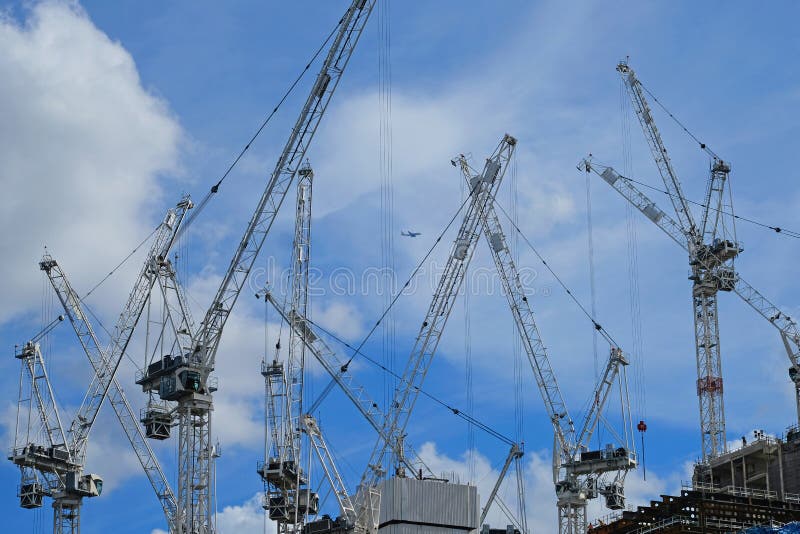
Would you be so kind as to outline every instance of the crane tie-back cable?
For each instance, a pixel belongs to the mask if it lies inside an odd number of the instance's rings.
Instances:
[[[800,233],[783,227],[774,226],[749,218],[741,216],[710,206],[706,204],[688,199],[684,199],[689,203],[713,211],[718,212],[723,215],[729,216],[742,221],[764,228],[769,229],[779,234],[796,239],[800,238]],[[651,185],[626,177],[629,181],[648,188],[671,197],[675,196],[667,191]]]
[[[571,299],[591,322],[595,330],[611,345],[617,348],[622,348],[616,342],[611,335],[596,319],[577,298],[574,294],[563,281],[555,272],[511,217],[495,198],[494,204],[503,214],[518,234],[533,252]]]
[[[771,230],[774,232],[791,238],[800,239],[800,232],[785,228],[786,227],[775,226],[730,212],[699,202],[688,199],[683,199],[687,202],[696,206],[716,212],[763,228]],[[669,197],[678,197],[666,190],[640,181],[626,176],[622,176],[628,181],[665,195]],[[599,166],[604,167],[611,167],[600,163]]]
[[[218,192],[221,185],[251,146],[267,125],[279,110],[286,100],[294,90],[314,62],[334,35],[344,19],[340,19],[318,48],[300,73],[295,79],[272,110],[263,121],[259,127],[240,151],[226,170],[214,185],[210,189],[206,195],[195,208],[192,213],[182,227],[180,233],[190,226],[203,210],[214,195]]]
[[[346,372],[355,357],[360,353],[360,349],[365,345],[392,309],[403,292],[410,284],[419,271],[441,241],[445,234],[472,197],[470,196],[480,184],[477,182],[475,186],[465,198],[446,226],[438,236],[425,255],[418,263],[402,287],[393,297],[389,304],[360,343],[357,348],[345,364],[341,367],[341,373]],[[335,383],[335,378],[331,380],[318,396],[311,406],[314,408],[318,406],[332,390]]]
[[[719,156],[706,144],[700,141],[700,139],[694,134],[671,112],[666,107],[638,78],[637,81],[642,88],[676,124],[698,144],[700,148],[715,159],[720,160]],[[690,203],[706,209],[710,209],[743,221],[759,226],[770,229],[777,233],[780,233],[795,238],[800,238],[800,233],[777,226],[773,226],[766,224],[717,209],[704,204],[686,199],[686,201]],[[676,197],[668,192],[628,178],[630,181],[650,188],[672,197]]]
[[[371,329],[358,345],[358,349],[347,362],[344,367],[346,369],[352,361],[355,356],[370,338],[393,307],[403,292],[410,284],[419,271],[441,241],[444,236],[471,198],[475,190],[480,185],[478,182],[471,192],[466,197],[452,217],[423,257],[418,263],[400,290],[394,296],[388,307],[382,313]]]
[[[670,112],[652,92],[637,78],[637,81],[642,88],[677,125],[696,142],[697,142],[700,148],[715,159],[720,160],[717,154],[690,131],[674,114]]]
[[[439,398],[418,386],[414,386],[406,382],[404,378],[378,361],[347,342],[329,330],[316,323],[311,319],[305,318],[306,321],[311,324],[324,333],[354,352],[354,354],[360,355],[371,364],[384,372],[389,374],[401,384],[405,384],[414,389],[437,404],[449,410],[453,414],[474,425],[490,435],[509,445],[515,444],[513,440],[467,413]]]

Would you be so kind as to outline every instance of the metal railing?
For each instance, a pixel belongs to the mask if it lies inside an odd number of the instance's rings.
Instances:
[[[710,483],[704,483],[700,482],[690,483],[682,482],[682,489],[689,491],[698,491],[712,493],[720,493],[744,497],[750,497],[768,499],[777,499],[778,495],[776,491],[772,490],[767,490],[739,487],[731,485],[725,486],[717,486]]]

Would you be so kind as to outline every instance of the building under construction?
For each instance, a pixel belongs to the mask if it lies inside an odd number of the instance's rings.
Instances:
[[[598,522],[589,531],[595,534],[694,533],[720,533],[737,532],[755,525],[780,525],[800,520],[800,433],[797,426],[790,428],[782,438],[775,438],[758,431],[750,442],[742,436],[742,447],[696,465],[692,482],[684,488],[679,496],[662,495],[660,501],[653,501],[647,506],[640,506],[635,510],[626,511]]]

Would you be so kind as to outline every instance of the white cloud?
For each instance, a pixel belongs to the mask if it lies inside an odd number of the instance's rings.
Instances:
[[[227,506],[217,515],[217,531],[221,534],[234,534],[238,532],[262,532],[265,523],[264,518],[264,511],[261,505],[262,501],[262,494],[258,493],[241,505]],[[263,531],[269,534],[276,532],[275,523],[271,521],[266,521],[267,528]]]
[[[362,327],[363,319],[359,310],[352,305],[345,302],[333,301],[328,297],[328,304],[324,305],[314,306],[312,315],[311,316],[313,320],[327,330],[344,339],[355,339],[363,336],[364,332]]]
[[[261,505],[262,499],[262,494],[255,494],[254,496],[240,505],[227,506],[220,512],[216,515],[216,531],[220,534],[234,534],[238,532],[264,532],[264,534],[272,534],[278,531],[273,521],[265,521],[265,516],[264,511]],[[158,529],[154,529],[150,534],[168,534],[164,530]]]
[[[0,322],[32,309],[38,302],[41,275],[36,266],[45,245],[67,266],[74,286],[83,291],[109,271],[156,224],[154,209],[161,205],[160,174],[177,170],[181,129],[163,102],[143,88],[133,59],[124,48],[95,27],[80,7],[70,2],[43,2],[33,5],[23,25],[10,18],[0,18],[0,80],[0,99],[5,103],[3,120],[0,124],[0,186],[6,193],[0,196],[0,226],[19,230],[4,232],[0,244],[0,252],[5,259],[0,267],[4,298],[0,310]],[[118,309],[128,289],[126,284],[113,284],[106,294]]]

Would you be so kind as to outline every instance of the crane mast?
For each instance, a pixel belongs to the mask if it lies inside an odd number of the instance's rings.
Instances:
[[[727,451],[717,295],[719,291],[731,291],[735,279],[734,260],[741,250],[736,242],[733,223],[726,227],[723,220],[724,210],[719,209],[731,166],[714,156],[712,163],[701,227],[696,227],[687,201],[655,123],[641,83],[627,62],[621,62],[617,67],[627,88],[652,154],[673,205],[680,229],[686,235],[691,273],[697,373],[697,392],[699,405],[703,462],[707,461]]]
[[[603,454],[595,460],[588,455],[585,461],[581,455],[587,447],[617,376],[620,367],[629,364],[621,350],[612,347],[604,373],[593,391],[593,402],[576,439],[575,425],[569,414],[536,324],[531,306],[527,297],[504,232],[494,206],[490,203],[483,213],[481,223],[484,236],[489,247],[521,339],[554,431],[554,481],[558,498],[559,534],[583,534],[587,529],[586,510],[588,499],[598,496],[590,476],[611,472],[623,472],[636,467],[635,455],[627,444],[609,454]],[[613,495],[606,500],[610,507],[619,508],[623,499],[621,486],[612,484],[600,490]],[[457,159],[465,179],[469,180],[470,170],[464,155]],[[626,398],[622,406],[626,409],[629,405]]]
[[[214,369],[216,355],[224,326],[241,292],[272,225],[357,44],[375,4],[375,0],[353,0],[340,20],[320,70],[262,194],[213,300],[192,339],[192,348],[186,353],[175,355],[163,355],[161,361],[152,363],[138,382],[145,391],[157,391],[162,400],[176,401],[179,428],[178,495],[179,534],[208,534],[214,531],[211,516],[211,464],[213,453],[210,440],[213,394],[217,387],[210,375]]]
[[[265,506],[271,519],[276,521],[280,533],[297,532],[301,530],[308,514],[318,512],[318,497],[308,487],[307,473],[303,471],[301,463],[301,441],[304,372],[306,349],[302,334],[290,327],[288,357],[285,363],[278,360],[278,352],[272,363],[262,362],[262,374],[265,378],[266,388],[266,401],[267,431],[271,439],[263,463],[257,468],[265,486]],[[291,303],[291,317],[306,317],[308,313],[308,277],[311,248],[311,216],[313,171],[307,163],[298,173],[295,231],[292,250]]]

